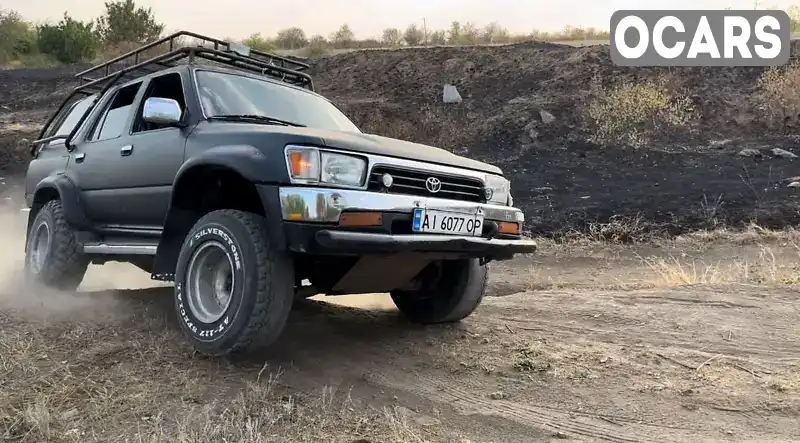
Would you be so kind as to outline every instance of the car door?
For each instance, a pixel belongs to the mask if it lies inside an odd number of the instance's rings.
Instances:
[[[184,160],[186,139],[191,129],[186,126],[165,125],[144,121],[143,114],[145,101],[150,98],[172,99],[177,102],[182,112],[182,116],[186,114],[186,84],[180,72],[169,72],[150,78],[143,87],[143,92],[138,102],[126,144],[121,147],[117,181],[125,190],[125,207],[119,224],[143,228],[161,229],[169,208],[172,189],[175,178]]]
[[[119,101],[108,105],[108,117],[100,116],[96,130],[90,135],[95,140],[89,143],[83,165],[86,169],[80,174],[82,187],[93,221],[111,228],[158,230],[162,225],[167,213],[174,178],[184,159],[184,149],[187,130],[173,126],[161,126],[143,121],[142,116],[144,101],[150,97],[174,98],[185,110],[185,96],[181,74],[174,72],[154,77],[140,84],[131,103],[127,97],[133,90],[124,91]],[[91,154],[96,155],[93,161],[88,160]]]
[[[80,141],[74,144],[67,172],[77,187],[87,216],[92,223],[98,225],[114,224],[127,209],[123,206],[126,182],[120,178],[125,166],[121,161],[123,149],[128,143],[127,135],[134,112],[134,104],[141,93],[142,80],[117,87],[99,105],[100,109],[93,112],[91,124],[87,128],[85,134],[80,137]]]

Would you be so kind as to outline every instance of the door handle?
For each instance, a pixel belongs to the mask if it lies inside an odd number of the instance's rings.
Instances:
[[[131,145],[127,145],[122,147],[120,152],[121,156],[127,156],[131,155],[133,148],[133,146]]]
[[[76,163],[82,163],[85,157],[85,153],[76,153],[74,157]]]

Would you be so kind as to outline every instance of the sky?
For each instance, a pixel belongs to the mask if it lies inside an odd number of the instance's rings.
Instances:
[[[278,30],[293,26],[303,28],[308,35],[319,34],[327,37],[343,23],[347,23],[358,38],[379,37],[383,29],[390,27],[403,28],[412,23],[432,29],[446,29],[452,21],[471,22],[479,26],[495,21],[515,33],[528,33],[533,30],[556,31],[567,25],[608,29],[610,16],[614,11],[624,9],[722,9],[729,6],[735,9],[754,9],[754,0],[393,0],[290,0],[286,1],[254,0],[136,0],[137,5],[151,7],[157,19],[164,23],[167,31],[188,30],[221,38],[243,38],[257,32],[267,36],[274,35]],[[0,0],[0,8],[14,10],[33,21],[58,21],[66,10],[72,17],[82,20],[93,19],[102,13],[105,0]],[[774,7],[785,8],[799,0],[759,0],[757,6],[761,8]]]

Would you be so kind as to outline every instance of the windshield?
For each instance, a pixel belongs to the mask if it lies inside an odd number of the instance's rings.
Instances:
[[[305,91],[267,81],[240,75],[201,70],[196,72],[199,94],[206,117],[217,117],[227,115],[258,115],[281,120],[308,127],[344,131],[361,132],[358,128],[340,111],[331,103],[320,97]]]

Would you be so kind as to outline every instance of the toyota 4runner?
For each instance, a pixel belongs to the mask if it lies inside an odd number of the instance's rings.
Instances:
[[[475,311],[486,291],[488,262],[535,251],[536,243],[522,236],[523,213],[512,205],[510,185],[497,167],[432,147],[361,132],[338,108],[315,91],[305,63],[189,32],[179,32],[76,75],[80,83],[49,120],[34,143],[25,186],[28,222],[24,273],[31,284],[71,291],[80,285],[89,264],[117,261],[130,263],[150,273],[153,279],[174,282],[174,305],[183,333],[198,352],[220,355],[276,341],[284,326],[294,300],[319,294],[388,293],[400,311],[414,323],[457,322]],[[176,41],[190,37],[198,45],[177,47]]]

